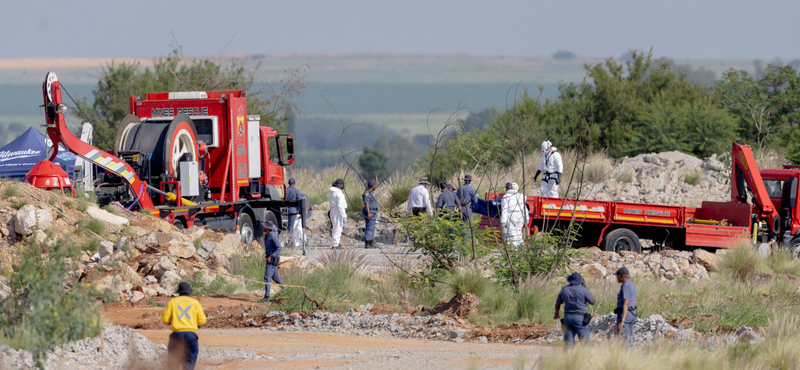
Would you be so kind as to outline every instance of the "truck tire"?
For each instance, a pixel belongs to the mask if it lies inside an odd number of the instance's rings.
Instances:
[[[610,232],[604,237],[602,245],[604,251],[609,251],[618,252],[623,250],[637,253],[641,253],[641,244],[639,238],[632,230],[621,228]]]
[[[800,257],[800,237],[794,237],[788,244],[788,251],[790,252],[793,259],[796,260]]]
[[[173,225],[179,230],[185,229],[185,225],[184,224],[181,220],[176,218],[173,222]]]
[[[255,231],[254,224],[250,216],[246,213],[242,212],[240,214],[238,222],[239,232],[242,237],[241,242],[249,245],[255,238]]]

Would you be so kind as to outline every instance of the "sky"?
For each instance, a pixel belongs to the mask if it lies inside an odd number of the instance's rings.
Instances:
[[[0,58],[58,57],[145,58],[168,53],[177,41],[188,55],[205,55],[222,52],[238,54],[328,53],[386,53],[431,54],[461,53],[492,56],[547,56],[558,50],[569,50],[581,56],[604,57],[622,55],[627,49],[654,48],[654,55],[674,58],[704,58],[708,59],[751,58],[767,59],[800,57],[800,41],[796,28],[800,0],[686,0],[652,1],[648,0],[450,1],[352,1],[348,0],[328,1],[218,1],[204,0],[182,1],[34,1],[6,1],[0,21]]]

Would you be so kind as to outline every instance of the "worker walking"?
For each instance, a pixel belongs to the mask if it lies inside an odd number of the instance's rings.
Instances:
[[[329,215],[332,227],[331,242],[332,249],[343,249],[340,245],[341,236],[343,229],[347,222],[347,217],[346,213],[347,205],[346,199],[343,190],[345,185],[343,179],[337,179],[329,190],[328,198],[330,207]]]
[[[520,246],[523,242],[522,230],[530,222],[529,213],[526,207],[525,198],[524,194],[519,194],[519,188],[517,183],[506,183],[506,192],[502,198],[501,203],[501,215],[500,220],[501,228],[505,241],[515,246]]]
[[[584,345],[588,345],[590,332],[589,322],[592,318],[587,315],[587,304],[595,305],[595,298],[585,286],[585,281],[578,272],[575,272],[567,278],[568,285],[562,288],[556,300],[554,319],[559,320],[560,305],[564,304],[564,317],[561,321],[564,334],[565,349],[569,349],[574,347],[575,338],[577,337],[582,341]]]
[[[416,216],[423,212],[427,212],[431,217],[433,214],[433,209],[427,187],[429,183],[428,179],[424,177],[419,180],[418,185],[411,189],[407,204],[407,211]]]
[[[472,176],[470,175],[465,175],[464,180],[464,184],[458,188],[456,196],[457,194],[461,208],[461,214],[462,220],[468,222],[471,226],[472,220],[473,205],[478,202],[477,191],[471,186]]]
[[[296,202],[301,200],[301,194],[297,188],[295,188],[295,178],[288,178],[288,186],[285,193],[284,201],[291,202]],[[294,203],[290,203],[288,210],[288,222],[287,229],[292,236],[294,234],[295,224],[297,220],[300,210]]]
[[[625,267],[621,267],[615,274],[618,282],[621,283],[620,290],[617,297],[617,306],[614,312],[617,316],[617,332],[626,338],[626,347],[632,347],[631,337],[633,332],[633,327],[636,321],[637,316],[637,308],[636,304],[637,294],[637,289],[634,283],[630,282],[630,275],[629,270]]]
[[[282,249],[279,239],[275,230],[275,225],[270,221],[262,222],[262,228],[265,235],[264,240],[266,265],[264,274],[265,290],[263,301],[268,300],[271,292],[271,280],[278,284],[284,284],[278,273],[278,268],[280,261],[280,253]]]
[[[167,369],[184,368],[188,370],[193,370],[196,364],[199,348],[198,338],[196,334],[198,327],[206,324],[206,316],[199,301],[190,296],[192,292],[189,283],[181,282],[177,292],[179,296],[171,299],[167,304],[162,314],[162,321],[166,324],[170,324],[173,332],[169,335]]]
[[[561,155],[557,152],[557,148],[553,146],[551,142],[546,140],[542,144],[541,148],[543,153],[538,169],[534,177],[534,182],[536,181],[540,173],[544,172],[540,190],[541,196],[559,198],[558,187],[563,170],[563,165]]]
[[[366,190],[362,195],[362,200],[364,204],[364,208],[362,210],[362,215],[365,220],[365,232],[364,240],[366,249],[374,247],[374,234],[376,223],[378,219],[377,213],[378,209],[378,203],[374,193],[377,183],[373,180],[368,181]]]
[[[458,199],[454,192],[450,189],[453,189],[453,186],[448,184],[444,181],[440,181],[439,186],[441,192],[437,199],[435,207],[440,214],[444,213],[446,209],[454,213],[456,212]]]

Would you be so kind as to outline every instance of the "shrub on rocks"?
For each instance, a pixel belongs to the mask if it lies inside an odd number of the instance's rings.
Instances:
[[[31,245],[21,250],[19,258],[13,265],[14,274],[8,280],[10,294],[0,302],[0,336],[4,342],[15,348],[29,350],[38,365],[48,350],[65,342],[98,335],[102,329],[102,321],[90,287],[67,277],[69,270],[66,257],[77,255],[76,251],[62,240],[55,243],[48,254],[42,255],[39,245]]]

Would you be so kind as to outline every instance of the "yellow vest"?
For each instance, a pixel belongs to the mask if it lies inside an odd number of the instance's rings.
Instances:
[[[171,324],[173,332],[196,331],[198,327],[204,325],[206,321],[206,317],[200,304],[196,299],[188,296],[180,296],[171,299],[168,303],[162,315],[162,319],[165,324]]]

